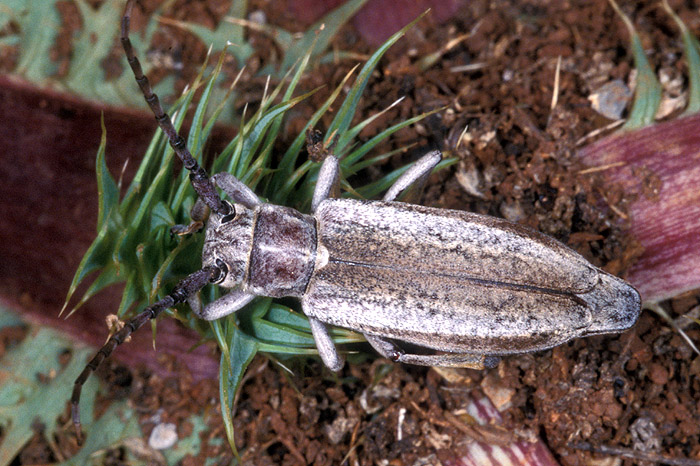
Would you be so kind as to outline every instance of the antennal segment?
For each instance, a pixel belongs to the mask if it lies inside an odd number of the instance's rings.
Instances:
[[[179,134],[175,128],[169,116],[163,109],[157,96],[153,91],[148,79],[144,74],[138,59],[135,55],[129,37],[129,31],[130,19],[133,6],[133,0],[128,0],[122,20],[121,29],[121,42],[130,66],[137,82],[160,127],[168,137],[170,144],[186,169],[190,172],[190,180],[194,189],[203,202],[215,212],[224,215],[228,214],[227,207],[222,202],[207,172],[198,164],[189,151],[185,140]]]

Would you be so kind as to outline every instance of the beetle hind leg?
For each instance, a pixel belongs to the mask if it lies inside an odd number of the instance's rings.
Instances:
[[[398,178],[384,196],[383,201],[399,201],[411,203],[417,202],[424,186],[432,170],[442,160],[442,153],[438,150],[434,150],[423,156],[417,161],[402,175]]]
[[[501,359],[491,355],[483,355],[464,353],[447,353],[443,354],[427,355],[407,353],[392,342],[383,338],[377,336],[365,334],[364,336],[373,348],[382,356],[395,362],[426,366],[461,367],[481,370],[487,368],[491,368],[496,366]]]

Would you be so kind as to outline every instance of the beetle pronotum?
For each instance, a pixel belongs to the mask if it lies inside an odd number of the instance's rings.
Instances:
[[[640,311],[640,295],[630,284],[591,265],[584,258],[555,239],[502,219],[465,212],[425,207],[396,201],[401,196],[413,196],[442,156],[438,150],[424,156],[397,180],[381,201],[339,200],[339,167],[337,158],[329,154],[322,163],[309,214],[303,214],[291,208],[263,203],[249,188],[228,172],[209,176],[195,161],[150,86],[133,51],[128,35],[133,0],[128,1],[122,22],[121,41],[139,87],[175,151],[191,174],[191,181],[199,198],[192,211],[193,222],[207,221],[201,268],[181,281],[170,294],[133,318],[102,347],[75,381],[71,402],[73,422],[80,438],[79,397],[86,378],[130,334],[169,307],[187,301],[198,316],[210,321],[236,312],[257,296],[298,298],[307,317],[322,361],[333,371],[340,370],[344,362],[333,343],[326,325],[345,327],[362,333],[378,353],[394,361],[415,364],[481,368],[494,366],[503,355],[547,349],[577,337],[625,330],[635,324]],[[210,282],[230,290],[227,294],[203,308],[197,293]],[[394,341],[410,343],[439,353],[406,353]],[[220,188],[233,203],[221,198],[214,187]]]

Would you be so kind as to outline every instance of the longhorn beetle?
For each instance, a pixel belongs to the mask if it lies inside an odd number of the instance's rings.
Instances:
[[[340,326],[361,332],[378,353],[394,361],[413,364],[482,368],[496,365],[500,356],[547,349],[577,337],[623,331],[636,323],[641,307],[640,294],[626,282],[597,268],[565,245],[545,235],[502,219],[458,211],[430,208],[396,201],[413,198],[441,157],[440,151],[429,152],[397,180],[381,201],[339,200],[339,164],[335,155],[327,155],[321,167],[308,215],[287,207],[263,203],[254,192],[228,172],[210,176],[198,165],[154,94],[129,41],[129,22],[134,0],[129,0],[122,20],[121,41],[134,76],[161,129],[188,171],[198,198],[192,210],[193,225],[207,220],[201,268],[181,281],[168,296],[146,308],[109,339],[76,379],[71,399],[72,418],[80,441],[79,399],[84,381],[131,333],[173,305],[187,301],[197,316],[210,321],[236,312],[257,296],[299,298],[325,366],[338,372],[345,362],[335,347],[326,325]],[[224,296],[202,308],[198,292],[211,282],[229,290]],[[407,342],[435,352],[430,354],[405,352],[396,342]],[[221,199],[214,186],[220,188],[233,202]]]

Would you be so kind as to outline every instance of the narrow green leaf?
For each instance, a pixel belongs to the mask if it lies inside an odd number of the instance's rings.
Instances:
[[[319,89],[315,89],[300,96],[274,106],[267,111],[258,121],[253,128],[248,134],[244,143],[243,154],[244,158],[243,161],[246,165],[251,159],[253,154],[262,142],[264,133],[276,118],[283,116],[285,112],[301,101],[314,94]]]
[[[609,0],[614,9],[622,19],[627,28],[631,38],[631,46],[634,58],[635,66],[637,73],[637,81],[633,105],[627,121],[623,127],[624,130],[630,130],[639,128],[652,124],[661,100],[662,88],[647,58],[642,45],[641,40],[634,27],[631,21],[620,9],[615,0]]]
[[[416,19],[394,34],[372,54],[363,67],[344,102],[329,127],[327,131],[329,135],[336,131],[342,138],[347,129],[350,125],[358,106],[359,100],[364,90],[371,75],[384,53],[427,13],[423,13]],[[341,149],[344,145],[339,142],[338,145]]]
[[[214,87],[220,74],[224,62],[225,54],[225,49],[220,55],[216,66],[210,77],[207,80],[197,105],[190,129],[190,132],[187,140],[190,151],[197,161],[201,163],[202,157],[202,149],[209,135],[205,130],[204,119]],[[209,131],[214,126],[209,126]]]
[[[271,191],[273,195],[270,202],[283,203],[288,197],[290,192],[296,184],[296,181],[289,183],[293,176],[295,180],[299,181],[304,173],[298,173],[292,175],[300,152],[306,140],[306,132],[308,128],[313,128],[330,107],[344,88],[347,82],[359,65],[355,65],[345,76],[341,82],[321,106],[314,114],[297,136],[284,154],[273,177],[271,185]]]
[[[444,109],[444,107],[441,107],[421,114],[406,120],[400,122],[380,132],[369,140],[361,145],[356,149],[345,157],[343,160],[351,174],[357,170],[353,170],[354,164],[372,150],[379,144],[387,139],[396,132],[419,121],[431,115]]]
[[[104,122],[104,114],[101,112],[101,138],[96,159],[97,182],[98,194],[98,219],[97,223],[98,231],[102,229],[110,216],[115,215],[117,223],[121,223],[118,212],[119,192],[117,185],[107,168],[105,156],[106,148],[106,128]]]
[[[291,347],[315,348],[313,335],[309,332],[305,332],[293,329],[289,327],[262,319],[256,319],[252,321],[252,336],[256,338],[261,342]]]
[[[667,0],[663,0],[662,5],[667,12],[674,20],[681,31],[684,44],[684,50],[686,58],[688,62],[689,78],[689,94],[688,103],[684,115],[688,115],[696,113],[700,110],[700,43],[670,6]]]
[[[107,266],[109,264],[113,246],[110,240],[111,232],[108,227],[110,225],[106,224],[98,234],[96,239],[90,246],[81,261],[71,282],[61,313],[63,313],[76,290],[78,286],[88,275],[94,271]],[[72,314],[85,300],[84,299],[70,311],[68,315]]]
[[[273,304],[268,311],[265,317],[265,319],[275,323],[309,333],[312,332],[307,318],[297,312],[292,311],[290,308],[277,304]]]
[[[231,358],[229,366],[222,354],[220,365],[220,398],[222,405],[221,409],[228,441],[234,453],[239,456],[235,444],[232,416],[233,405],[236,393],[239,387],[246,369],[254,357],[258,350],[258,342],[246,335],[238,329],[234,329],[233,337],[229,344]]]
[[[153,231],[159,228],[169,228],[176,224],[172,211],[169,207],[164,201],[159,201],[154,207],[151,214],[150,230]]]
[[[143,295],[141,284],[137,271],[134,270],[127,276],[125,286],[119,306],[116,313],[120,318],[124,318],[127,312],[136,302],[140,301]]]
[[[399,104],[405,97],[404,95],[393,102],[387,107],[363,120],[359,123],[346,131],[346,139],[353,139],[366,127],[384,114],[389,110]]]
[[[286,52],[280,68],[282,70],[286,70],[292,67],[294,63],[305,55],[312,56],[317,56],[328,48],[333,38],[342,26],[350,20],[361,7],[365,4],[367,0],[350,0],[330,12],[308,28],[306,32],[301,39],[291,43],[293,44]],[[279,41],[280,45],[284,47]]]

